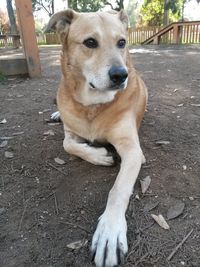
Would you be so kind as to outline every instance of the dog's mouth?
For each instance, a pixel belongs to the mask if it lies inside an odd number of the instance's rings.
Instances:
[[[126,82],[123,82],[123,83],[119,85],[113,84],[112,84],[108,87],[104,89],[102,87],[101,90],[122,90],[126,88]],[[91,89],[95,89],[98,90],[98,88],[96,88],[94,84],[90,82],[89,84]]]
[[[126,83],[124,82],[119,85],[114,84],[109,87],[108,90],[122,90],[126,88]]]

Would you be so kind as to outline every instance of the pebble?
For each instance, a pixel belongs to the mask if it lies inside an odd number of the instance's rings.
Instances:
[[[5,157],[8,158],[13,158],[14,156],[15,155],[11,152],[7,151],[5,151]]]
[[[4,207],[2,208],[0,208],[0,215],[3,214],[6,210]]]

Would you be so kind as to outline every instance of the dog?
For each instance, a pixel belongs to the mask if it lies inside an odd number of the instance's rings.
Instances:
[[[93,254],[93,259],[97,267],[113,267],[122,263],[128,250],[127,239],[127,225],[125,215],[131,194],[142,164],[145,160],[139,141],[138,132],[146,107],[147,99],[147,90],[145,84],[137,73],[132,64],[127,45],[128,25],[128,18],[125,11],[113,12],[79,13],[69,9],[56,13],[51,17],[46,30],[55,29],[59,35],[62,44],[61,63],[62,75],[57,95],[57,103],[59,112],[53,115],[61,118],[64,128],[65,137],[63,143],[64,149],[69,153],[77,156],[93,164],[98,165],[110,166],[115,161],[102,144],[109,143],[114,146],[121,159],[121,167],[114,184],[109,193],[105,210],[99,219],[97,227],[92,240],[91,250]],[[89,145],[87,141],[92,142],[97,141],[103,147],[96,147]]]

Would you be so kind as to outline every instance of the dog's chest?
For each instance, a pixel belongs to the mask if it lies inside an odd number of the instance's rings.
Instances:
[[[99,141],[104,141],[104,139],[103,132],[98,130],[96,126],[96,121],[97,113],[96,108],[88,110],[88,112],[76,114],[68,112],[66,112],[62,115],[62,119],[64,123],[70,131],[79,136],[83,138],[92,142],[96,140]]]

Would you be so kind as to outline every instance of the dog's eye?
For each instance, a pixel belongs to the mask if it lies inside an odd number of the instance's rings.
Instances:
[[[86,39],[83,43],[86,47],[91,48],[97,48],[98,47],[98,43],[97,40],[96,40],[93,38],[90,38]]]
[[[126,40],[124,39],[120,39],[117,43],[117,47],[120,48],[124,48],[126,44]]]

